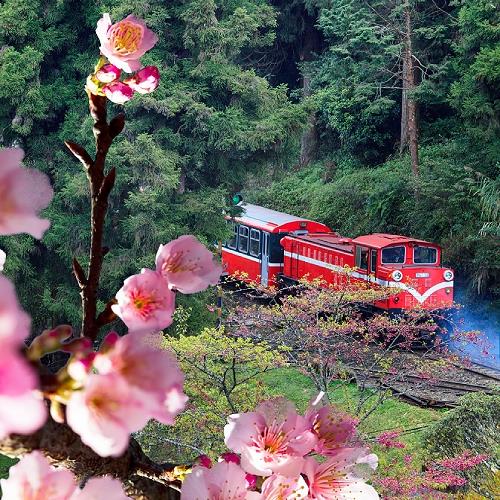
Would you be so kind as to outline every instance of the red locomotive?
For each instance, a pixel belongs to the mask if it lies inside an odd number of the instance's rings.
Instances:
[[[323,224],[247,203],[239,203],[243,210],[241,216],[230,219],[233,229],[233,237],[222,245],[222,258],[227,275],[244,275],[244,280],[255,281],[265,286],[275,286],[282,280],[297,281],[305,277],[309,279],[320,278],[334,287],[342,284],[349,272],[350,278],[402,290],[400,292],[374,304],[377,308],[394,312],[419,307],[432,310],[450,307],[453,301],[453,271],[441,265],[441,249],[438,245],[414,238],[380,233],[357,237],[353,239],[341,236]]]

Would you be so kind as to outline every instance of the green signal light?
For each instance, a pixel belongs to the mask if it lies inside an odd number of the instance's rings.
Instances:
[[[236,205],[243,201],[243,197],[240,193],[236,193],[238,194],[233,195],[232,199],[232,203],[235,205]]]

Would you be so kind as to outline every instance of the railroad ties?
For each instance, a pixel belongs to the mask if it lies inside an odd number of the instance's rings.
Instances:
[[[431,378],[413,374],[403,371],[389,371],[380,369],[352,367],[350,369],[359,387],[386,389],[402,399],[422,407],[439,407],[448,408],[456,406],[459,397],[472,392],[481,392],[493,395],[500,395],[500,376],[499,372],[474,364],[469,364],[465,366],[453,363],[453,367],[442,371],[437,370],[436,376]]]

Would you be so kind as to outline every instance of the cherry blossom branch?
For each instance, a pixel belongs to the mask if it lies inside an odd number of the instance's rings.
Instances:
[[[108,199],[115,182],[116,171],[113,167],[106,175],[104,170],[106,157],[113,140],[123,129],[125,122],[124,114],[119,114],[107,123],[107,98],[89,93],[89,110],[94,122],[93,130],[96,146],[96,155],[94,161],[83,147],[67,140],[65,144],[72,153],[83,165],[89,182],[91,201],[91,238],[88,270],[86,274],[77,259],[73,259],[73,272],[79,285],[83,311],[81,335],[95,340],[101,326],[116,318],[108,306],[98,317],[97,312],[97,297],[103,260],[107,252],[103,245],[104,227],[108,204]]]

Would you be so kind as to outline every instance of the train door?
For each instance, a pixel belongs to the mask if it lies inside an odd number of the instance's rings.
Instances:
[[[299,244],[295,241],[293,241],[291,245],[291,254],[289,259],[290,263],[290,276],[294,278],[299,278],[299,258],[300,248]]]
[[[356,270],[362,279],[366,281],[369,273],[368,268],[369,270],[369,261],[368,263],[369,255],[369,248],[360,246],[356,246],[355,262]]]
[[[371,249],[370,254],[370,268],[369,266],[370,281],[376,282],[377,272],[377,250],[373,249]]]
[[[268,286],[269,275],[268,274],[269,262],[270,240],[270,233],[263,231],[262,233],[263,239],[262,243],[261,264],[261,284],[264,286]]]

